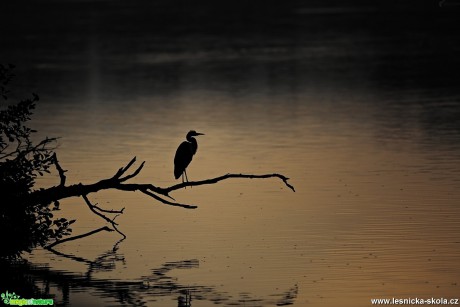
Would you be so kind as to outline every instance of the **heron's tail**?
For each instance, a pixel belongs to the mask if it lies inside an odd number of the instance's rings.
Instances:
[[[175,179],[179,179],[179,178],[182,174],[184,170],[176,166],[175,165],[174,172]]]

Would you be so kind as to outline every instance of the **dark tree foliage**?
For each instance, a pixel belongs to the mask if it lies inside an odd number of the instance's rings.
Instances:
[[[39,98],[35,93],[32,97],[12,104],[7,104],[7,97],[9,92],[8,85],[14,75],[11,73],[14,66],[10,64],[6,66],[0,64],[0,189],[1,193],[0,200],[0,240],[2,247],[0,251],[0,258],[15,258],[25,251],[29,251],[38,245],[43,246],[49,242],[63,237],[71,232],[69,225],[74,222],[63,218],[55,218],[52,212],[59,209],[59,203],[31,203],[27,197],[32,191],[37,177],[49,172],[49,168],[53,163],[53,149],[51,145],[56,142],[56,138],[46,138],[36,143],[32,142],[32,134],[37,131],[30,129],[26,124],[31,118],[32,113]]]

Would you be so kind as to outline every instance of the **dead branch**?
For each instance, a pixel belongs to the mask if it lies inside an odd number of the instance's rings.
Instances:
[[[225,175],[210,179],[199,181],[194,181],[181,183],[167,188],[164,188],[162,192],[168,194],[169,192],[183,188],[187,186],[196,186],[209,184],[213,184],[226,179],[233,178],[243,178],[256,179],[271,178],[275,177],[281,179],[288,188],[295,192],[294,187],[287,182],[290,179],[278,173],[260,175],[246,174],[229,174],[231,173]]]
[[[138,175],[145,163],[144,162],[132,173],[122,177],[136,161],[135,156],[126,166],[118,170],[113,177],[91,184],[79,184],[68,186],[59,185],[47,189],[43,189],[32,192],[28,197],[27,201],[36,204],[47,204],[53,201],[71,197],[78,197],[92,193],[98,192],[102,190],[113,189],[124,191],[139,191],[167,205],[176,206],[191,209],[197,208],[197,205],[190,205],[169,201],[159,196],[160,195],[168,197],[174,200],[169,194],[173,191],[189,186],[195,186],[213,184],[231,178],[246,178],[253,179],[276,178],[281,179],[286,186],[295,192],[294,187],[288,183],[289,178],[277,173],[260,175],[248,174],[228,174],[214,178],[197,181],[186,182],[174,185],[166,188],[158,187],[152,184],[144,184],[122,183]],[[61,176],[61,182],[63,181]]]
[[[125,238],[125,234],[118,230],[115,220],[120,214],[123,214],[124,208],[120,210],[109,210],[98,207],[97,204],[92,204],[88,198],[89,193],[95,193],[102,190],[112,189],[124,191],[138,191],[166,205],[174,206],[189,209],[196,209],[196,205],[178,203],[168,194],[182,188],[196,186],[213,184],[227,179],[234,178],[262,179],[271,178],[280,178],[288,188],[295,192],[294,187],[288,183],[289,178],[277,173],[260,175],[248,174],[228,174],[213,178],[197,181],[185,182],[164,188],[149,184],[124,183],[128,180],[138,175],[146,163],[142,162],[132,173],[127,173],[136,161],[136,156],[125,166],[121,168],[110,178],[101,180],[95,183],[89,184],[80,184],[65,186],[66,179],[65,172],[58,162],[56,154],[54,154],[52,160],[58,172],[60,179],[59,185],[44,189],[37,190],[33,192],[27,197],[26,201],[31,204],[40,205],[45,205],[53,202],[57,202],[62,199],[72,197],[82,197],[90,210],[112,226],[110,227],[106,226],[84,234],[57,241],[45,247],[50,248],[59,244],[91,235],[103,231],[116,231]],[[113,218],[109,218],[106,214],[116,214]],[[169,198],[171,201],[164,198],[162,196]]]
[[[115,220],[119,215],[119,214],[123,213],[123,210],[118,211],[110,210],[110,213],[120,213],[115,216],[115,217],[111,219],[106,216],[98,211],[97,209],[101,210],[100,208],[90,202],[87,196],[88,195],[82,195],[82,197],[89,208],[92,212],[100,217],[112,225],[113,229],[123,236],[126,239],[126,235],[117,229],[118,223],[115,222]],[[103,211],[108,212],[108,209]]]
[[[196,205],[192,205],[182,204],[175,202],[171,202],[167,200],[160,197],[147,189],[141,188],[139,191],[163,203],[168,205],[180,207],[188,209],[194,209],[198,207]],[[167,195],[165,195],[169,197],[171,196]]]
[[[84,234],[74,236],[61,240],[59,240],[53,243],[46,246],[47,249],[50,249],[59,244],[61,244],[65,242],[72,241],[78,239],[84,238],[102,231],[106,231],[110,232],[115,231],[107,226],[105,226],[89,232],[88,232]]]

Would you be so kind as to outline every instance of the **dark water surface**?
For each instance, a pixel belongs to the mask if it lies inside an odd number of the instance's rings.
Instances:
[[[65,257],[38,249],[26,257],[32,265],[9,266],[5,289],[22,295],[53,297],[58,304],[72,306],[185,306],[189,297],[193,306],[271,306],[292,304],[296,306],[369,306],[371,298],[458,298],[460,269],[460,55],[458,6],[448,5],[387,2],[342,4],[296,1],[281,5],[278,1],[226,2],[221,3],[165,1],[19,1],[2,3],[0,60],[17,64],[11,99],[36,91],[41,98],[32,124],[41,136],[61,136],[57,151],[70,183],[91,182],[111,176],[134,156],[147,163],[141,174],[131,181],[167,186],[173,184],[172,163],[175,150],[190,128],[207,134],[199,139],[199,150],[187,173],[192,181],[229,173],[282,173],[291,178],[296,194],[276,180],[233,180],[176,192],[173,196],[179,202],[197,204],[200,208],[191,210],[163,206],[140,194],[109,191],[88,196],[107,209],[127,208],[117,220],[128,239],[122,240],[117,234],[105,233],[56,247]],[[75,235],[105,225],[86,209],[83,199],[70,199],[62,202],[62,213],[76,217]],[[42,186],[57,184],[57,174],[39,180]]]

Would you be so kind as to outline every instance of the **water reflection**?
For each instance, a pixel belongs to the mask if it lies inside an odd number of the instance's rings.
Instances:
[[[118,265],[125,265],[125,257],[117,252],[120,241],[114,245],[113,249],[103,253],[94,260],[90,260],[80,257],[51,250],[57,255],[85,264],[87,268],[86,273],[56,270],[44,265],[39,265],[21,261],[13,264],[1,263],[2,274],[0,286],[1,291],[14,292],[24,298],[53,298],[55,306],[71,306],[73,301],[78,299],[78,304],[85,303],[86,306],[93,306],[108,305],[116,303],[122,306],[154,306],[159,302],[172,306],[168,301],[175,299],[178,307],[191,307],[193,302],[199,302],[196,306],[206,306],[210,304],[240,306],[259,306],[274,305],[281,306],[293,304],[297,296],[298,286],[294,285],[282,292],[272,294],[265,298],[254,295],[248,292],[242,292],[236,297],[211,285],[202,285],[198,282],[192,285],[183,284],[173,275],[175,270],[195,269],[199,267],[199,260],[193,259],[167,262],[157,268],[151,269],[149,274],[128,281],[98,278],[94,276],[95,273],[115,270]]]

